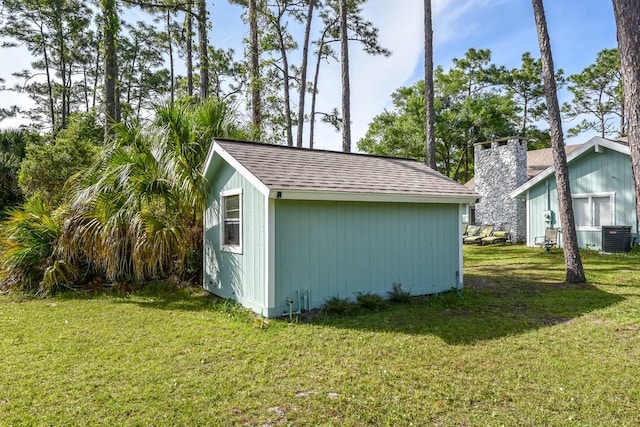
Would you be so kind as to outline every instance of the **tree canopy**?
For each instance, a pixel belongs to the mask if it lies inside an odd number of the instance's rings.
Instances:
[[[447,71],[441,66],[437,67],[434,74],[434,93],[436,160],[438,170],[458,181],[465,182],[473,176],[473,144],[499,137],[516,135],[518,119],[516,104],[512,95],[500,87],[505,71],[490,63],[491,53],[487,50],[470,49],[463,59],[454,59],[454,67]],[[420,80],[414,86],[401,88],[392,94],[394,108],[375,117],[364,138],[358,142],[359,149],[371,153],[413,158],[426,161],[424,148],[425,134],[425,112],[424,81]]]

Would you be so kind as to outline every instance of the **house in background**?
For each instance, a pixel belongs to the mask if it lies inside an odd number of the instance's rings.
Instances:
[[[478,199],[476,193],[416,161],[357,154],[301,149],[266,144],[215,139],[205,162],[204,175],[210,185],[204,213],[204,287],[214,294],[235,300],[256,312],[271,317],[320,307],[331,297],[354,298],[356,292],[373,293],[386,297],[394,283],[401,283],[403,289],[415,295],[436,293],[463,286],[461,234],[463,206]]]
[[[478,203],[470,205],[466,213],[469,223],[478,224],[492,224],[499,228],[505,228],[511,231],[512,239],[518,242],[527,242],[526,205],[524,200],[511,198],[511,193],[554,164],[551,148],[527,151],[527,145],[524,139],[512,137],[474,144],[474,162],[475,176],[464,185],[480,195]],[[579,145],[565,146],[567,154],[577,149]]]
[[[481,196],[479,202],[469,207],[467,214],[470,222],[478,224],[492,224],[510,229],[515,240],[533,247],[536,237],[544,237],[546,228],[550,227],[562,229],[559,219],[558,202],[552,152],[551,148],[527,151],[525,141],[519,138],[506,138],[474,145],[475,177],[464,185],[474,190]],[[603,226],[605,234],[627,234],[630,242],[639,235],[635,209],[635,200],[629,148],[626,142],[594,137],[582,144],[565,146],[579,247],[603,250]]]
[[[600,250],[607,250],[603,245],[603,234],[627,234],[630,241],[639,234],[635,208],[635,194],[632,173],[629,148],[626,142],[609,140],[599,137],[594,137],[568,153],[567,159],[573,207],[579,247]],[[547,227],[562,228],[558,213],[558,201],[554,167],[551,165],[514,190],[509,194],[513,199],[522,201],[525,205],[526,243],[531,246],[536,236],[543,236]],[[614,237],[607,235],[605,239]]]

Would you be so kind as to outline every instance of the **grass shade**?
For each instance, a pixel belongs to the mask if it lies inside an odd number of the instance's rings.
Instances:
[[[362,310],[350,315],[320,316],[310,323],[265,322],[235,305],[194,290],[164,291],[161,284],[127,296],[104,295],[80,296],[69,294],[47,299],[21,299],[16,296],[0,296],[0,420],[6,425],[430,425],[640,425],[640,376],[636,375],[640,354],[640,256],[583,254],[589,285],[576,286],[561,284],[564,274],[562,252],[547,253],[518,246],[465,247],[465,288],[462,292],[415,298],[409,303],[391,304],[383,311]]]

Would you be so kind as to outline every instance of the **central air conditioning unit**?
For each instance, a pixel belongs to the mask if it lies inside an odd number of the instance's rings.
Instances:
[[[602,226],[602,251],[610,253],[623,252],[628,252],[631,248],[631,226]]]

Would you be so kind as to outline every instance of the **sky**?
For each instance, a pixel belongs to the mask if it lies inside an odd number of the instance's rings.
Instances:
[[[391,94],[398,88],[411,85],[424,77],[423,22],[423,0],[368,0],[363,9],[363,15],[379,29],[379,42],[393,52],[390,57],[376,57],[365,54],[356,44],[350,45],[351,105],[353,151],[375,116],[392,107]],[[469,48],[491,49],[493,63],[511,68],[519,67],[522,53],[529,51],[536,58],[540,56],[531,3],[525,0],[432,0],[434,36],[434,64],[450,67],[454,57],[461,58]],[[545,6],[555,66],[564,70],[566,75],[578,73],[595,61],[596,54],[603,49],[616,47],[616,33],[611,0],[546,0]],[[243,56],[242,39],[248,36],[248,30],[241,20],[242,9],[223,0],[217,0],[209,5],[211,23],[210,40],[214,46],[234,49],[238,58]],[[324,65],[318,87],[318,110],[329,111],[340,106],[341,88],[339,63]],[[21,49],[0,49],[0,76],[10,81],[10,73],[29,66],[29,56]],[[315,148],[341,150],[341,134],[326,125],[317,125]],[[0,92],[0,106],[5,107],[17,103],[23,104],[28,101],[6,92]],[[583,142],[589,137],[584,134],[575,138],[567,139],[567,143]],[[571,100],[565,90],[559,94],[560,102]],[[0,122],[0,127],[15,126],[15,121]],[[565,123],[565,130],[573,124]]]

